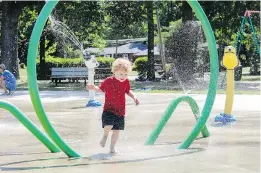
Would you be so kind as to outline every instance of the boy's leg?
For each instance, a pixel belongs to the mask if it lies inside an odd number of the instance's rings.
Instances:
[[[111,153],[115,153],[116,151],[115,150],[115,146],[117,142],[119,136],[120,130],[113,130],[112,137],[111,138],[111,142],[110,151]]]
[[[100,144],[103,148],[105,146],[108,136],[109,133],[113,126],[111,125],[106,125],[108,126],[104,126],[104,133],[102,138],[100,142]]]

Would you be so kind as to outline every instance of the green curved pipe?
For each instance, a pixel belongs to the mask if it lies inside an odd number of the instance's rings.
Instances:
[[[200,113],[199,110],[199,108],[196,102],[192,97],[188,96],[182,96],[178,98],[173,100],[168,107],[165,112],[163,116],[159,122],[158,123],[156,127],[151,134],[145,144],[146,145],[153,145],[164,127],[178,105],[182,102],[187,102],[196,118],[197,120]],[[201,132],[204,138],[209,136],[209,133],[207,127],[205,126],[201,131]]]
[[[217,86],[218,76],[218,56],[217,52],[216,43],[212,29],[208,20],[203,10],[197,1],[187,1],[195,13],[197,17],[201,22],[202,27],[204,31],[208,43],[208,47],[210,54],[210,78],[209,89],[207,95],[206,101],[203,108],[201,115],[192,131],[191,132],[188,136],[181,144],[178,148],[181,149],[187,149],[196,138],[202,129],[206,130],[205,124],[210,114],[215,99]],[[147,141],[146,144],[148,144],[152,143],[154,139],[156,139],[158,134],[156,133],[157,129],[159,129],[163,128],[165,124],[160,122],[158,126],[163,126],[161,127],[156,127],[156,128]],[[171,112],[173,107],[172,108],[171,106],[167,108],[166,112]],[[168,118],[164,116],[165,120],[161,122],[163,122],[167,120],[167,119]]]
[[[48,137],[43,134],[24,114],[16,107],[10,103],[5,102],[1,100],[0,101],[0,108],[4,109],[8,111],[16,117],[30,132],[46,146],[52,153],[59,152],[60,150],[56,147],[54,143],[48,139]]]
[[[34,26],[34,28],[32,32],[29,44],[29,48],[28,53],[27,62],[28,88],[29,86],[30,95],[34,108],[41,123],[44,129],[49,136],[54,142],[67,156],[72,157],[80,157],[80,155],[76,152],[71,149],[62,139],[51,124],[48,119],[44,110],[40,99],[39,92],[36,79],[37,78],[36,73],[36,58],[37,56],[40,37],[46,22],[53,9],[58,2],[57,0],[53,0],[51,1],[47,1],[47,2],[41,11]]]
[[[186,1],[188,2],[195,13],[197,18],[201,21],[201,24],[206,37],[206,39],[208,43],[208,47],[210,54],[210,78],[209,89],[207,95],[206,101],[203,108],[201,115],[197,122],[197,123],[194,128],[189,135],[185,140],[179,147],[181,149],[187,149],[196,138],[200,132],[200,131],[204,126],[209,116],[213,106],[216,94],[216,93],[218,78],[219,67],[218,62],[218,55],[217,51],[215,38],[210,24],[203,10],[197,1]]]

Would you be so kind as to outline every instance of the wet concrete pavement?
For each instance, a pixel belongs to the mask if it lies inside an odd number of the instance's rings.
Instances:
[[[0,110],[0,168],[1,172],[74,172],[89,172],[98,173],[102,172],[125,173],[141,172],[162,173],[216,173],[220,172],[225,173],[260,173],[260,103],[261,99],[260,95],[236,95],[233,109],[233,113],[238,121],[234,125],[221,127],[212,127],[213,117],[224,110],[225,95],[217,95],[214,106],[207,124],[211,137],[196,140],[187,150],[176,150],[177,146],[186,138],[195,124],[195,120],[188,105],[184,102],[178,107],[163,130],[154,146],[143,146],[144,142],[159,120],[170,101],[180,95],[166,93],[160,94],[137,93],[141,103],[139,106],[135,107],[131,99],[127,98],[127,106],[126,129],[120,134],[120,138],[117,145],[119,153],[115,155],[108,154],[109,149],[110,137],[105,148],[99,147],[99,141],[102,135],[101,120],[102,108],[85,108],[88,98],[88,92],[53,92],[47,91],[41,93],[43,104],[49,118],[53,125],[59,133],[70,146],[82,155],[82,159],[69,159],[62,153],[51,153],[13,117],[10,113],[4,110]],[[29,95],[26,91],[18,91],[11,97],[5,97],[0,99],[6,100],[14,104],[19,108],[42,130],[31,103]],[[191,95],[197,102],[202,110],[207,95]],[[97,100],[103,101],[103,95],[98,95]]]

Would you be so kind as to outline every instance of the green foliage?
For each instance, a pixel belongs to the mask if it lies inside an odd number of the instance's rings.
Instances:
[[[164,42],[165,42],[170,38],[174,35],[173,34],[178,32],[181,26],[182,22],[182,21],[180,18],[179,20],[170,22],[169,25],[169,27],[163,27],[162,37],[163,41]]]
[[[138,72],[138,75],[141,76],[146,76],[146,74],[148,66],[148,57],[140,57],[136,59],[133,66],[133,70]]]
[[[240,23],[244,14],[246,10],[260,10],[260,2],[258,1],[199,1],[199,2],[203,9],[207,14],[207,16],[210,22],[216,37],[217,42],[220,43],[224,43],[228,44],[235,41],[232,36],[239,31]],[[261,19],[255,20],[257,19],[253,19],[253,23],[256,23],[256,27],[257,25],[260,29],[260,24],[258,21]],[[257,16],[259,15],[255,14],[252,16]]]
[[[86,67],[83,58],[63,58],[51,56],[47,56],[45,59],[45,72],[44,72],[47,77],[48,80],[51,75],[51,68],[56,67],[64,67],[62,68],[69,67]],[[99,71],[103,71],[98,73],[103,73],[110,74],[112,63],[114,60],[114,58],[106,57],[97,57],[97,62],[98,60],[99,64],[98,68],[111,68],[102,70],[96,69]],[[37,67],[37,71],[38,75],[40,73],[40,69],[39,64],[40,64],[40,60],[38,57],[36,61]]]
[[[85,67],[84,59],[82,58],[63,58],[51,56],[47,56],[45,59],[45,62],[50,65],[47,66],[54,67]],[[109,68],[111,67],[114,60],[115,60],[114,58],[106,57],[97,57],[97,60],[99,63],[100,64],[98,68]],[[36,62],[38,66],[40,62],[40,60],[41,59],[37,58]]]
[[[47,45],[49,45],[50,41],[49,40],[45,40],[45,45],[46,45],[45,49],[46,47],[46,52],[45,53],[47,56],[50,55],[54,54],[56,51],[57,43],[51,44],[47,49]]]
[[[115,59],[110,57],[97,57],[97,61],[99,62],[99,67],[102,68],[111,68],[112,64],[113,63]]]
[[[84,60],[81,58],[62,58],[50,56],[48,56],[45,58],[45,62],[51,66],[52,67],[79,67],[84,66],[82,67],[86,66],[84,64]],[[37,65],[40,63],[40,59],[38,57],[36,61]]]
[[[108,23],[107,26],[106,39],[116,39],[133,38],[142,37],[146,36],[147,30],[146,15],[145,17],[146,12],[146,8],[144,6],[144,2],[140,1],[107,1],[105,4],[105,11],[107,16],[106,19]]]
[[[154,6],[155,7],[157,8],[159,15],[160,23],[163,28],[165,27],[169,27],[171,23],[172,22],[181,19],[182,12],[181,9],[182,1],[175,1],[177,2],[171,1],[157,1]]]
[[[74,33],[78,39],[79,40],[83,42],[87,42],[87,45],[83,45],[86,47],[86,46],[91,47],[89,46],[96,47],[104,47],[105,45],[104,38],[104,34],[106,30],[106,25],[104,17],[105,16],[105,12],[104,8],[103,3],[102,1],[63,1],[59,3],[58,4],[53,13],[53,16],[55,19],[60,21],[67,25]]]
[[[18,56],[20,60],[20,62],[26,63],[27,62],[26,59],[28,47],[30,36],[32,32],[33,27],[38,15],[36,8],[36,6],[26,6],[22,11],[18,19],[18,41]]]
[[[53,17],[65,24],[73,31],[79,41],[83,42],[84,47],[89,47],[104,48],[106,45],[105,39],[118,39],[143,37],[147,37],[148,28],[147,23],[147,11],[144,1],[60,1],[52,13]],[[219,45],[233,45],[245,10],[260,10],[260,1],[199,1],[209,20],[214,32],[216,40]],[[81,60],[82,53],[77,49],[73,48],[72,43],[65,43],[64,45],[56,40],[50,30],[44,29],[43,35],[46,35],[46,62],[51,64],[50,66],[56,65],[63,66],[84,66],[84,63],[72,57],[79,57]],[[172,35],[179,30],[182,22],[182,1],[158,1],[154,3],[154,19],[156,19],[155,14],[155,9],[157,8],[162,28],[162,37],[165,44]],[[26,63],[26,59],[28,47],[28,42],[35,22],[38,15],[44,4],[38,2],[24,8],[19,17],[19,36],[18,41],[20,62]],[[246,26],[243,43],[246,47],[248,58],[242,55],[241,59],[244,61],[243,66],[251,66],[260,62],[254,42],[250,27]],[[260,18],[258,14],[252,14],[252,21],[255,27],[256,35],[260,36]],[[113,60],[105,60],[99,57],[101,66],[109,66]],[[55,59],[54,57],[70,57],[71,60],[63,60],[67,58]],[[155,34],[155,44],[158,38]],[[48,21],[47,28],[50,23]]]

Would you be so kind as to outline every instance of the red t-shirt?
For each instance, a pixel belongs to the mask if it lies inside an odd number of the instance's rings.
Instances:
[[[117,80],[114,76],[106,78],[100,85],[99,87],[104,93],[105,91],[105,98],[104,111],[108,111],[121,116],[125,116],[125,108],[126,110],[125,103],[125,93],[127,93],[127,95],[130,91],[130,83],[128,79],[124,80],[126,81],[121,82],[118,80]]]

